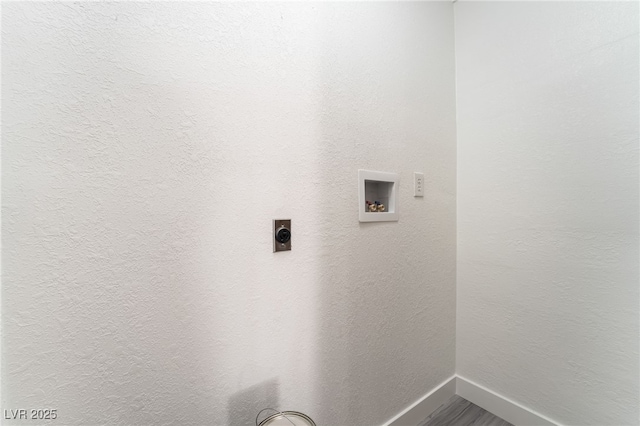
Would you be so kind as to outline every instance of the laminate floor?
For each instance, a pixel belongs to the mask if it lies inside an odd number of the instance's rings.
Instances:
[[[513,426],[513,425],[457,395],[456,395],[440,407],[426,419],[417,426]]]

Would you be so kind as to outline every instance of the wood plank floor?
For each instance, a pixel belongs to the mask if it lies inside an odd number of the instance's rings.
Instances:
[[[513,425],[455,394],[448,402],[444,404],[417,426],[513,426]]]

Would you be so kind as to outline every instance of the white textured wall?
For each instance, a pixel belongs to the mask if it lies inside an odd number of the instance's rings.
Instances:
[[[639,421],[639,275],[638,58],[638,3],[560,2],[459,2],[455,4],[458,122],[458,242],[457,373],[566,425],[637,425]]]
[[[451,3],[119,3],[6,3],[2,4],[3,342],[2,409],[57,408],[59,425],[116,424],[251,424],[258,409],[267,406],[305,411],[321,425],[374,425],[390,418],[454,372],[455,282],[455,136],[453,19]],[[400,172],[401,219],[398,223],[359,224],[357,212],[357,168]],[[293,219],[293,252],[272,254],[271,219]],[[412,171],[425,171],[427,197],[412,198]]]

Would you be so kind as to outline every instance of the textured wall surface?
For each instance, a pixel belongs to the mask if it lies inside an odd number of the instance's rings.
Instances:
[[[451,3],[216,4],[212,3],[3,3],[2,7],[2,144],[3,346],[2,409],[57,408],[57,425],[251,424],[259,408],[270,406],[307,412],[321,425],[374,425],[389,418],[454,373],[455,283],[455,140],[453,10]],[[358,224],[357,168],[400,172],[400,222]],[[291,217],[294,235],[292,252],[272,254],[271,220]],[[412,198],[412,174],[425,172],[426,198]]]
[[[562,423],[574,425],[637,425],[639,408],[638,221],[639,215],[638,104],[638,3],[568,2],[461,2],[455,4],[458,122],[458,240],[457,373]]]

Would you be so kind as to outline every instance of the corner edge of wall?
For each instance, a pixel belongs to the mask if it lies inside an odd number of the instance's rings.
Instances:
[[[560,424],[540,414],[480,385],[458,375],[456,375],[456,380],[455,393],[461,397],[503,419],[517,426],[561,426]]]
[[[385,426],[415,426],[425,419],[443,404],[456,394],[456,376],[454,375],[437,386],[397,415],[382,425]]]

